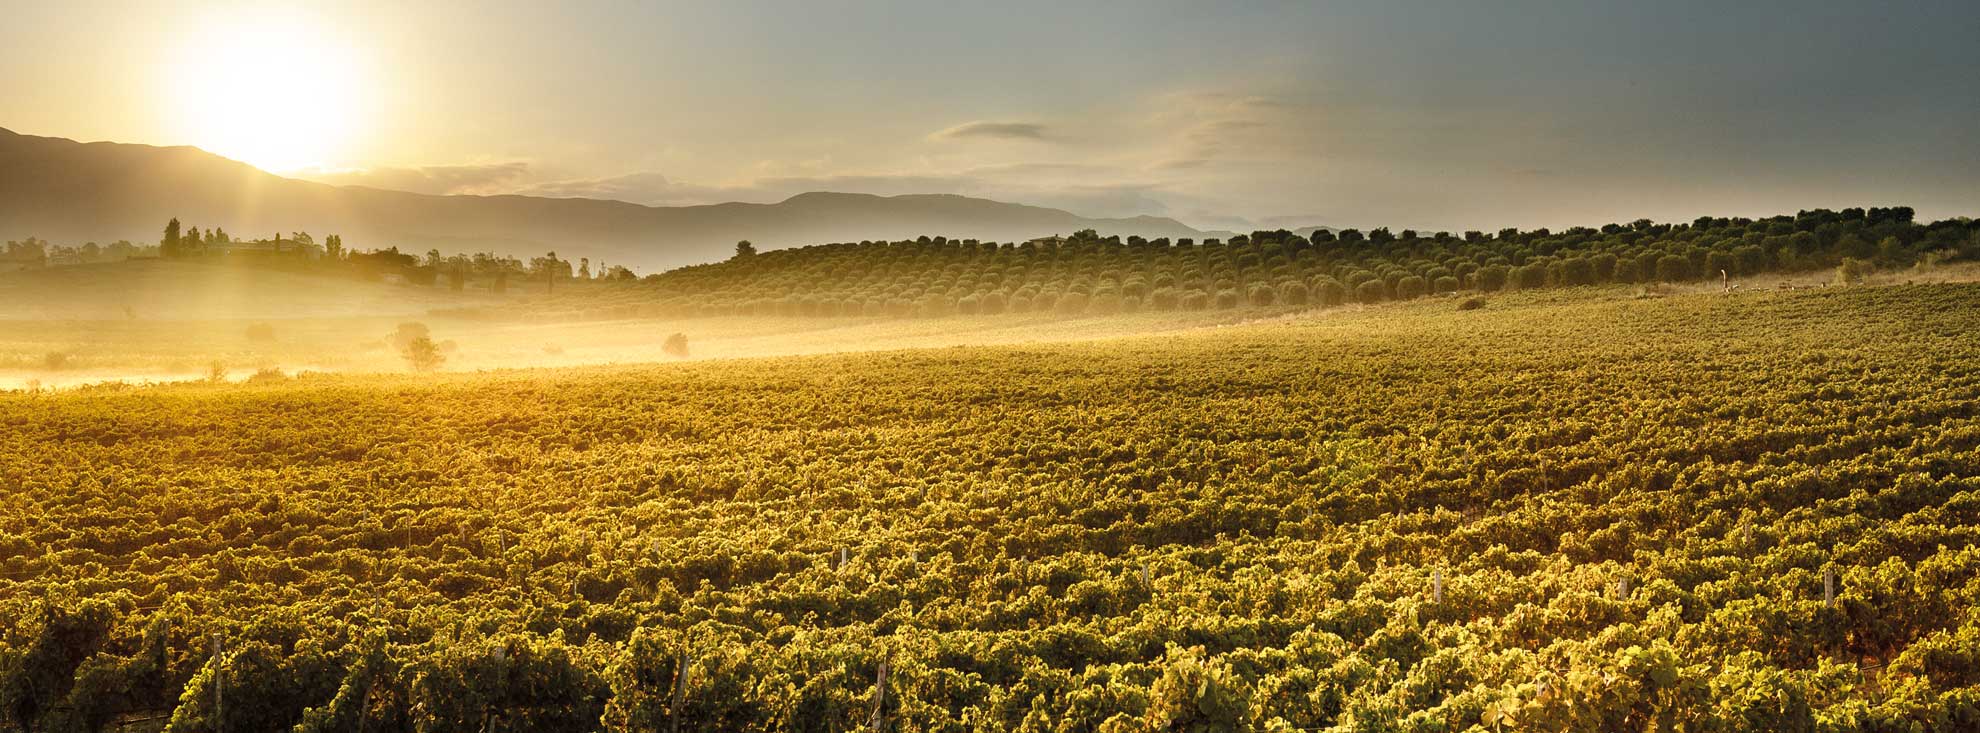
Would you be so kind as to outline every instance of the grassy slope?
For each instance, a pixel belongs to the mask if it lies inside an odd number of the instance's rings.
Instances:
[[[383,624],[402,663],[448,664],[447,648],[492,637],[572,644],[577,667],[600,671],[617,659],[632,624],[674,629],[722,618],[693,637],[748,658],[742,675],[859,696],[868,681],[818,678],[820,665],[877,663],[876,635],[896,649],[899,694],[926,724],[963,711],[1013,727],[1035,702],[1061,722],[1163,714],[1164,675],[1220,674],[1251,697],[1242,715],[1314,727],[1411,713],[1471,726],[1491,704],[1518,707],[1523,718],[1626,727],[1646,716],[1718,715],[1728,726],[1784,726],[1782,715],[1950,715],[1980,684],[1953,650],[1980,632],[1975,543],[1980,541],[1979,286],[1930,286],[1642,299],[1553,291],[1460,314],[1441,301],[1344,311],[1185,334],[1091,342],[413,378],[324,375],[282,384],[0,395],[1,615],[21,620],[43,594],[129,592],[116,612],[134,630],[163,605],[193,628],[225,628],[234,639],[340,638],[347,625]],[[189,679],[203,660],[188,630],[173,673]],[[421,694],[407,672],[378,683],[410,707]],[[1839,577],[1839,608],[1820,603],[1822,568]],[[767,717],[801,700],[762,686]],[[1041,692],[1058,683],[1108,692],[1076,699]],[[1444,604],[1425,597],[1435,567],[1446,568]],[[830,557],[844,547],[854,564],[834,571]],[[1536,693],[1536,679],[1570,695]]]

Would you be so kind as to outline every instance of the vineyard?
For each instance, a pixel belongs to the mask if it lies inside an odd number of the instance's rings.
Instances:
[[[1633,297],[1618,287],[1497,295],[1475,310],[1432,298],[1106,341],[421,376],[309,376],[272,382],[0,393],[0,729],[31,731],[934,731],[1977,730],[1980,724],[1980,285],[1920,285]],[[1232,297],[1267,298],[1367,290],[1373,302],[1536,266],[1480,264],[1467,273],[1320,275],[1316,270]],[[1201,293],[1148,277],[1146,298],[1224,298],[1212,265]],[[1793,227],[1725,256],[1797,256]],[[1595,260],[1586,277],[1643,277],[1636,257]],[[1892,259],[1915,257],[1940,235],[1892,233]],[[770,296],[737,290],[707,303],[735,309]],[[880,310],[928,297],[874,288]],[[1600,235],[1637,244],[1650,229]]]

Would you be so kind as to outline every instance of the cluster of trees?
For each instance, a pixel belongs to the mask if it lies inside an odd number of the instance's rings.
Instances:
[[[1171,731],[1176,730],[1973,730],[1980,698],[1980,414],[1970,408],[1980,389],[1980,287],[1961,285],[1811,291],[1731,305],[1715,298],[1534,305],[1512,311],[1384,313],[1094,345],[887,354],[425,380],[337,377],[270,384],[0,397],[0,684],[0,729],[102,731],[119,719],[160,717],[168,731],[689,730]]]
[[[39,269],[44,267],[119,261],[136,257],[156,256],[156,249],[135,245],[122,239],[105,246],[91,241],[78,246],[57,245],[32,237],[22,240],[9,240],[0,252],[0,263],[6,263],[16,269]]]
[[[1017,312],[1096,313],[1386,302],[1443,293],[1626,283],[1681,282],[1833,268],[1848,261],[1876,267],[1903,267],[1925,260],[1980,259],[1980,227],[1965,219],[1919,224],[1908,207],[1808,211],[1763,219],[1701,218],[1689,223],[1661,224],[1647,220],[1563,231],[1506,229],[1498,232],[1320,231],[1307,238],[1282,229],[1207,241],[1102,237],[1088,229],[1063,242],[995,243],[927,237],[912,241],[842,243],[758,253],[745,241],[728,262],[679,269],[646,278],[666,312],[677,314],[767,314],[828,316],[923,315]]]

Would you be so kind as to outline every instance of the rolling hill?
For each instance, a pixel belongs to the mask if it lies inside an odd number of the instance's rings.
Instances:
[[[278,232],[340,233],[356,248],[398,247],[402,250],[485,251],[521,256],[552,250],[651,270],[721,259],[743,238],[770,249],[829,241],[912,238],[923,234],[1006,241],[1091,229],[1124,236],[1200,237],[1206,234],[1168,218],[1096,219],[1061,210],[951,195],[882,196],[821,192],[801,194],[774,204],[731,203],[682,207],[652,207],[617,201],[516,196],[439,196],[287,179],[192,147],[160,147],[31,136],[0,129],[0,238],[35,236],[60,243],[156,240],[164,221],[174,217],[201,227],[219,226],[238,236],[265,236]]]

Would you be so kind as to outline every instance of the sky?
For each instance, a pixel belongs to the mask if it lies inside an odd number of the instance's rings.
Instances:
[[[1922,2],[1164,2],[522,2],[482,1],[278,3],[0,0],[0,127],[38,135],[206,148],[290,176],[424,192],[604,197],[655,205],[778,200],[800,192],[954,193],[1063,208],[1090,216],[1165,215],[1202,228],[1337,226],[1465,230],[1784,213],[1806,208],[1909,204],[1927,218],[1980,214],[1980,2]]]

